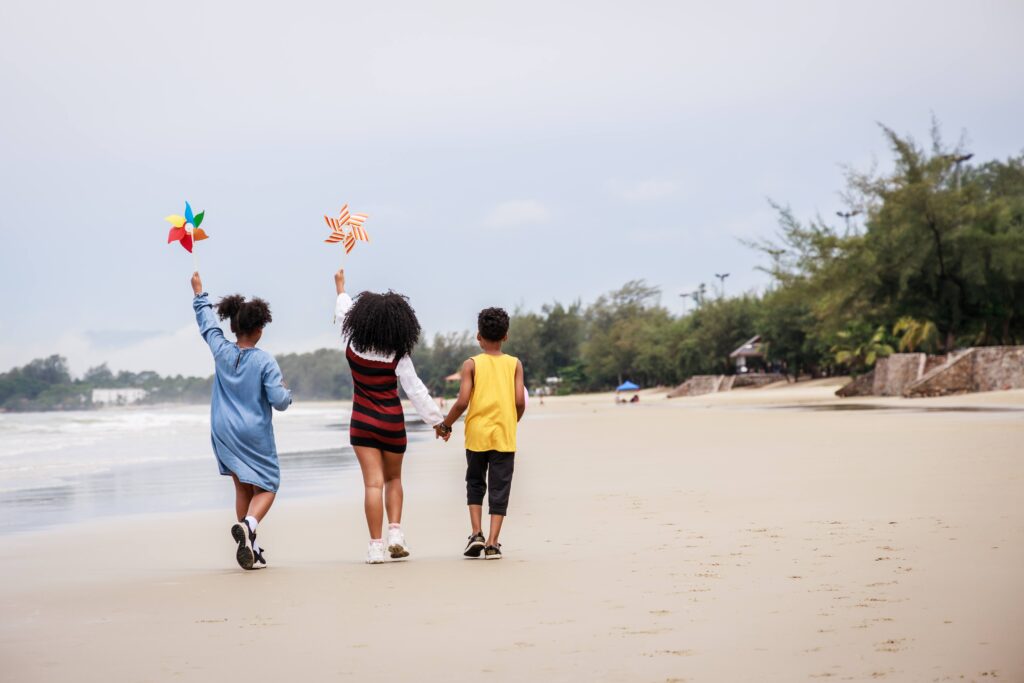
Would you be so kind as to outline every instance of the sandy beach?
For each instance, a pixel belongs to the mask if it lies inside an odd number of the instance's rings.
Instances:
[[[234,565],[229,509],[169,515],[137,515],[9,535],[0,548],[0,678],[4,681],[203,681],[220,680],[765,681],[830,680],[955,681],[1024,680],[1024,458],[1024,391],[936,399],[849,399],[834,410],[836,380],[670,401],[647,391],[638,405],[614,405],[610,395],[559,398],[532,404],[521,430],[512,500],[503,538],[506,557],[500,562],[462,560],[460,553],[467,533],[460,426],[450,443],[422,442],[407,456],[405,526],[413,554],[409,562],[364,565],[365,534],[357,471],[346,473],[347,495],[279,503],[260,530],[272,567],[265,572],[243,572]]]

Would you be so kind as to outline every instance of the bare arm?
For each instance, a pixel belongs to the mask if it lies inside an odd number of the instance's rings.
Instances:
[[[524,370],[521,361],[517,360],[517,364],[515,372],[515,401],[517,412],[517,421],[521,420],[526,410],[526,402],[524,382]]]
[[[471,359],[467,359],[464,363],[461,370],[460,385],[459,393],[450,410],[447,417],[443,420],[443,424],[448,430],[457,421],[468,408],[473,389],[474,380],[475,362]]]

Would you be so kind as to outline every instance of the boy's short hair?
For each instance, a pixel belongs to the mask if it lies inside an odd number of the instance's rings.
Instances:
[[[481,336],[488,341],[497,342],[502,341],[506,336],[508,332],[510,319],[506,311],[502,308],[491,307],[482,310],[478,316],[478,331]]]

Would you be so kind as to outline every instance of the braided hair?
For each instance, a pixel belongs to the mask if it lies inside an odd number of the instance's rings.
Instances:
[[[348,337],[353,347],[359,351],[394,355],[398,359],[411,354],[419,339],[421,328],[415,313],[406,296],[388,290],[385,294],[369,292],[360,293],[345,316],[342,327],[343,334]]]
[[[231,331],[236,334],[248,335],[263,328],[273,320],[268,302],[260,298],[254,298],[248,302],[242,295],[235,294],[221,298],[216,307],[217,315],[221,320],[230,319]]]

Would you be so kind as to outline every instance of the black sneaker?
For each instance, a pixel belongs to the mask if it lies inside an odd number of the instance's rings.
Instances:
[[[252,548],[252,535],[245,522],[234,524],[231,528],[231,534],[233,539],[238,545],[236,553],[236,560],[240,567],[247,570],[252,569],[254,560],[254,554]]]
[[[254,560],[251,569],[255,570],[260,569],[266,568],[267,566],[266,560],[263,554],[265,549],[261,548],[258,551],[254,552]]]
[[[474,558],[479,557],[485,546],[485,539],[482,533],[475,533],[469,537],[468,543],[464,552],[464,556]]]
[[[502,559],[501,544],[496,545],[488,546],[484,549],[484,559],[489,560],[498,560]]]

